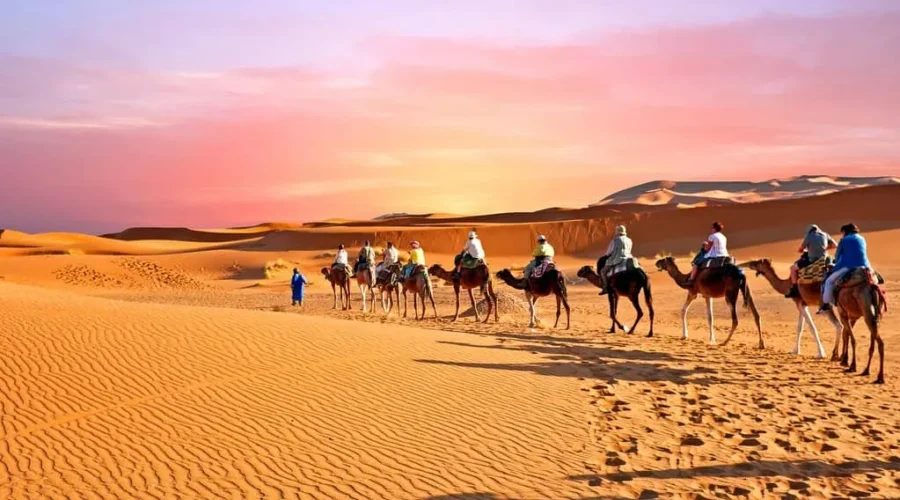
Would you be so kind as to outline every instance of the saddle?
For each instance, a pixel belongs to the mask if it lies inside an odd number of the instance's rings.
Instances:
[[[801,284],[810,284],[823,282],[830,263],[828,258],[821,258],[807,266],[800,269],[798,282]]]
[[[544,274],[553,269],[555,269],[555,265],[552,261],[548,260],[544,260],[534,266],[531,273],[530,278],[538,279],[542,277]]]
[[[350,269],[348,265],[340,264],[336,263],[331,266],[332,269],[336,269],[344,273],[348,276],[352,274]]]
[[[719,268],[729,266],[729,265],[734,266],[736,262],[734,256],[726,256],[722,257],[706,258],[700,266],[702,268]]]
[[[885,282],[882,276],[878,273],[868,268],[863,267],[861,268],[857,268],[845,274],[835,285],[835,290],[854,287],[860,285],[881,285]]]
[[[400,273],[400,269],[399,265],[395,265],[388,267],[380,266],[378,274],[376,279],[376,283],[383,284],[381,283],[394,285],[398,278]]]
[[[426,270],[425,266],[419,265],[407,264],[403,269],[401,278],[405,281],[411,279],[415,276],[419,274],[425,274]]]
[[[621,263],[610,267],[606,269],[606,277],[611,278],[619,274],[636,269],[641,269],[640,263],[637,259],[632,257]]]
[[[457,255],[455,259],[455,265],[459,266],[461,262],[463,268],[468,269],[476,269],[486,265],[486,262],[482,259],[477,259],[468,254],[462,255]]]

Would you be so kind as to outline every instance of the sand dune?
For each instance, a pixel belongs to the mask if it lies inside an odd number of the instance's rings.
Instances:
[[[626,224],[635,239],[637,254],[648,257],[664,251],[682,254],[694,251],[714,220],[724,221],[732,245],[737,247],[797,238],[809,222],[815,222],[833,233],[848,220],[860,221],[866,230],[900,228],[900,212],[882,208],[895,205],[900,192],[900,185],[885,185],[843,191],[821,196],[771,201],[755,204],[707,204],[686,211],[663,206],[645,211],[640,205],[591,207],[586,209],[556,209],[527,213],[513,213],[455,219],[445,219],[399,224],[397,220],[338,224],[298,229],[271,230],[261,227],[258,232],[242,233],[227,231],[155,228],[131,229],[106,237],[129,240],[169,240],[200,243],[219,242],[225,247],[251,251],[277,252],[330,249],[342,243],[351,247],[360,246],[367,238],[381,246],[390,240],[404,247],[411,239],[419,240],[430,253],[453,254],[461,248],[469,231],[475,227],[485,241],[490,241],[490,254],[501,256],[525,255],[529,251],[537,234],[545,234],[555,246],[570,254],[589,255],[604,248],[617,225]]]
[[[882,185],[893,185],[900,184],[900,178],[888,177],[869,177],[800,176],[784,179],[776,179],[760,182],[725,182],[721,181],[695,182],[654,181],[620,191],[605,198],[596,204],[600,206],[626,204],[667,205],[694,205],[702,202],[720,204],[743,203],[754,203],[764,201],[790,199],[829,194],[845,190]]]

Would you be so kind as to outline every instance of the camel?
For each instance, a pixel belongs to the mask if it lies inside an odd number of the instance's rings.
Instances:
[[[700,295],[706,300],[707,308],[707,316],[710,334],[709,341],[712,346],[716,344],[713,315],[713,299],[724,297],[730,309],[732,318],[732,328],[723,345],[728,344],[737,328],[738,322],[736,307],[738,295],[742,294],[744,298],[744,306],[749,307],[753,315],[758,331],[760,349],[765,349],[765,344],[761,330],[760,318],[754,303],[750,287],[744,274],[737,266],[731,265],[713,268],[701,268],[690,286],[683,285],[689,276],[678,269],[674,258],[670,256],[657,260],[656,265],[659,271],[666,271],[674,280],[679,287],[685,289],[688,293],[682,312],[683,339],[688,339],[687,313],[692,302]]]
[[[325,278],[331,285],[334,297],[333,305],[333,309],[337,309],[337,289],[340,289],[341,302],[342,310],[348,310],[352,309],[351,304],[350,277],[348,273],[336,267],[322,267],[321,272]],[[345,303],[345,296],[346,298],[346,306]]]
[[[499,317],[496,294],[494,292],[491,274],[486,264],[473,269],[463,267],[457,280],[452,273],[442,268],[438,263],[429,268],[429,273],[452,284],[454,288],[456,300],[456,308],[453,321],[457,321],[459,317],[460,301],[460,293],[461,289],[467,290],[475,313],[476,322],[482,322],[474,298],[473,289],[478,288],[487,303],[487,312],[483,322],[487,323],[493,310],[495,321],[499,321]]]
[[[609,333],[615,333],[617,326],[627,333],[634,333],[636,327],[643,316],[643,311],[639,302],[639,295],[643,289],[645,301],[647,305],[650,319],[650,329],[647,337],[653,337],[654,315],[651,287],[649,278],[643,269],[637,268],[623,272],[608,281],[608,294],[610,315],[612,323]],[[637,315],[634,323],[630,329],[623,326],[617,319],[617,309],[620,297],[628,297],[636,311]],[[583,266],[576,275],[585,279],[598,288],[602,286],[599,274],[589,266]],[[607,256],[603,256],[598,262],[597,269],[602,270],[605,265]]]
[[[880,360],[879,372],[874,384],[884,384],[884,342],[879,333],[878,326],[882,315],[887,309],[886,299],[881,288],[873,279],[872,273],[867,269],[860,269],[855,271],[846,284],[836,291],[836,300],[843,329],[844,347],[841,364],[845,366],[848,360],[848,339],[851,351],[849,366],[845,372],[852,373],[856,371],[856,340],[852,328],[861,317],[870,331],[871,338],[867,365],[860,375],[869,377],[871,364],[876,344],[878,348]]]
[[[515,277],[509,269],[504,269],[497,273],[497,277],[513,288],[524,291],[530,308],[530,317],[529,328],[534,328],[537,320],[535,304],[538,298],[545,297],[552,294],[556,296],[557,304],[556,320],[553,327],[557,329],[561,313],[560,304],[565,308],[567,319],[566,331],[570,328],[570,308],[567,298],[567,292],[564,273],[554,267],[548,270],[539,278],[529,277],[528,279]]]
[[[825,358],[826,354],[816,327],[807,306],[821,306],[821,300],[822,282],[798,284],[799,297],[792,298],[799,312],[797,331],[796,346],[789,352],[793,355],[799,355],[801,350],[801,339],[804,328],[807,323],[813,335],[817,348],[817,359]],[[761,259],[742,264],[741,267],[748,267],[756,272],[757,276],[762,275],[779,294],[786,295],[792,287],[791,279],[781,279],[776,273],[769,259]],[[836,330],[836,337],[831,360],[836,362],[839,358],[838,353],[842,334],[842,325],[832,310],[826,316]]]
[[[427,308],[425,301],[426,297],[430,299],[433,309],[435,318],[438,318],[432,289],[424,268],[417,268],[408,279],[401,278],[401,287],[403,294],[404,313],[402,317],[406,318],[408,309],[407,304],[407,292],[413,293],[414,303],[414,312],[417,320],[421,320],[425,318]],[[418,299],[421,299],[422,305],[422,315],[420,319],[418,312]]]
[[[399,306],[401,285],[397,282],[391,282],[391,276],[395,275],[399,276],[400,270],[400,264],[395,264],[388,269],[382,271],[376,279],[376,286],[379,290],[382,306],[382,310],[388,315],[392,309],[394,304],[394,294],[396,293],[398,308]]]
[[[371,292],[373,308],[375,303],[375,282],[376,284],[375,269],[372,267],[361,268],[357,262],[355,277],[362,297],[362,312],[367,313],[367,295]]]

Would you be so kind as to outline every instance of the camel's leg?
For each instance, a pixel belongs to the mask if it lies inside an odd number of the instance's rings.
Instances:
[[[364,287],[362,284],[358,284],[359,289],[362,296],[362,312],[365,314],[367,311],[367,298],[366,296],[368,292]]]
[[[696,293],[689,292],[686,299],[685,303],[682,309],[682,318],[683,334],[682,339],[688,339],[687,315],[691,304],[696,297]]]
[[[534,328],[536,325],[536,299],[533,295],[526,293],[526,298],[529,304],[530,313],[530,317],[529,328]]]
[[[335,285],[332,281],[331,285],[333,292],[333,309],[337,309],[337,290]]]
[[[801,313],[805,318],[806,324],[807,322],[815,340],[817,349],[817,359],[823,359],[827,356],[825,350],[815,324],[812,318],[807,306],[801,306]],[[800,335],[798,332],[798,338],[796,351],[798,355],[800,352]]]
[[[456,309],[455,312],[454,317],[452,321],[454,322],[458,320],[459,316],[460,302],[460,290],[457,286],[455,289]],[[476,311],[476,319],[477,317],[477,309]]]
[[[630,330],[621,323],[618,319],[617,315],[620,298],[614,290],[610,289],[609,295],[611,300],[611,311],[614,323],[621,330],[626,333],[630,333]]]
[[[417,321],[420,319],[419,316],[418,303],[419,293],[415,292],[411,295],[413,296],[414,306],[414,316]]]
[[[562,303],[564,308],[565,308],[567,319],[567,323],[566,330],[569,330],[571,325],[570,324],[570,306],[567,299],[567,296],[563,295],[562,298]]]
[[[759,313],[755,305],[753,298],[748,296],[748,302],[751,313],[754,318],[754,322],[757,327],[759,342],[759,349],[765,349],[766,347],[761,328],[761,321]],[[735,316],[735,322],[736,320],[736,314]],[[735,304],[736,307],[736,301]]]
[[[431,287],[429,286],[426,290],[426,294],[431,303],[433,310],[434,318],[438,320],[438,314],[436,310],[436,306]],[[425,297],[423,297],[423,320],[425,315]],[[473,300],[474,303],[474,297]]]
[[[844,326],[842,330],[842,338],[843,348],[840,363],[841,366],[849,366],[849,360],[850,338],[854,336],[852,329],[855,325],[856,320],[850,320],[848,315],[846,319],[842,311],[841,320]]]
[[[556,318],[554,325],[555,330],[558,326],[559,320],[561,313],[561,297],[558,295],[556,295],[556,301],[557,305]]]
[[[408,317],[408,297],[407,292],[404,288],[403,293],[403,317],[406,318]]]
[[[649,292],[645,291],[645,300],[648,310],[649,319],[650,323],[650,329],[647,337],[653,337],[654,333],[655,313],[653,305],[652,297]],[[649,282],[645,286],[649,288]]]
[[[876,327],[876,332],[874,336],[874,341],[878,343],[879,359],[879,372],[877,377],[874,383],[879,384],[884,384],[884,344],[883,340],[877,330],[877,324]]]
[[[609,305],[609,313],[611,321],[611,325],[609,333],[615,333],[617,325],[616,314],[616,299],[614,293],[607,293]]]
[[[708,322],[709,332],[709,341],[710,345],[716,345],[717,343],[715,336],[714,326],[713,303],[713,298],[707,296],[706,301],[706,309]]]
[[[492,280],[488,284],[488,291],[490,296],[493,303],[493,307],[495,322],[499,322],[499,305],[498,298],[493,288]]]
[[[844,324],[845,348],[844,359],[842,359],[842,366],[845,366],[849,365],[845,372],[852,373],[856,371],[856,345],[855,334],[852,329],[856,320],[852,321],[842,316],[842,320]]]
[[[836,335],[832,354],[831,361],[839,361],[840,357],[839,350],[840,352],[841,341],[843,334],[843,327],[840,320],[838,319],[833,310],[832,310],[827,313],[826,317],[835,329]]]
[[[871,304],[866,304],[864,320],[870,332],[870,344],[868,354],[868,360],[865,368],[861,374],[863,376],[868,376],[870,372],[870,367],[876,345],[881,340],[878,330],[878,326],[876,316],[872,312],[873,308]],[[879,375],[883,383],[883,374],[880,369]]]
[[[799,355],[801,351],[801,342],[803,330],[805,326],[806,322],[806,317],[803,312],[804,307],[801,303],[797,302],[796,304],[798,309],[798,318],[797,329],[796,344],[794,348],[789,352],[792,355]]]
[[[475,314],[476,322],[480,322],[481,320],[480,315],[478,311],[476,301],[475,303],[474,293],[472,289],[468,289],[468,294]],[[458,307],[459,299],[457,294],[457,309]],[[488,315],[490,314],[490,310],[488,310]],[[487,303],[490,303],[489,299]]]
[[[638,324],[642,318],[644,314],[639,302],[639,294],[635,293],[629,296],[637,315],[634,323],[630,330],[625,330],[629,333],[634,333]]]

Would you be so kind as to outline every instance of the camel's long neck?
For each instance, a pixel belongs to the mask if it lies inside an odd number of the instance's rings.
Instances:
[[[514,277],[511,273],[503,273],[500,277],[506,284],[516,289],[523,290],[527,289],[527,283],[525,279],[518,279]]]
[[[443,280],[448,281],[452,281],[452,276],[450,272],[440,267],[432,270],[431,274]]]
[[[790,289],[792,285],[790,279],[783,279],[779,278],[773,269],[767,269],[763,274],[764,276],[769,282],[774,289],[778,292],[783,294],[787,294]]]
[[[679,269],[676,264],[672,263],[666,270],[667,272],[679,286],[689,278],[689,275],[682,273]]]
[[[584,278],[595,286],[599,288],[602,286],[599,275],[592,270],[585,274]]]

